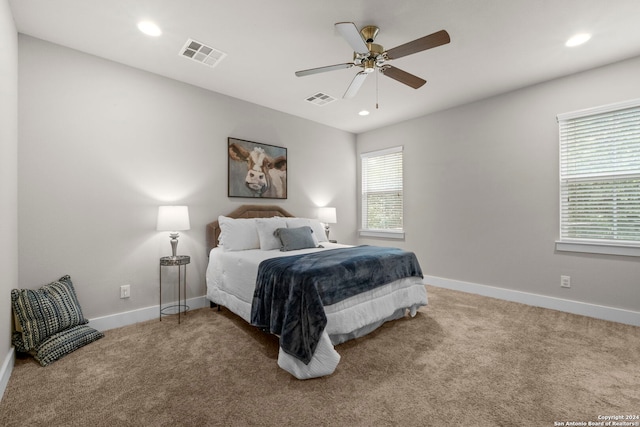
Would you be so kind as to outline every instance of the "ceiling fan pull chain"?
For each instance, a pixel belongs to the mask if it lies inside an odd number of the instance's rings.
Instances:
[[[378,106],[378,78],[379,70],[376,74],[376,109],[380,108]]]

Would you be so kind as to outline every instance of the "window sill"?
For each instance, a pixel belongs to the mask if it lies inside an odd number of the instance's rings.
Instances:
[[[625,245],[588,242],[562,241],[556,241],[556,250],[560,251],[599,254],[629,256],[640,257],[640,246],[631,246]]]
[[[405,236],[404,231],[378,230],[369,230],[363,229],[359,231],[359,236],[364,237],[383,238],[390,239],[403,240]]]

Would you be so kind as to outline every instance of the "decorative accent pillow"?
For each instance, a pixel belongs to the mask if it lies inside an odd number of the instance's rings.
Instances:
[[[328,241],[324,227],[320,221],[316,219],[298,218],[287,218],[287,228],[297,228],[305,226],[309,226],[313,231],[313,237],[316,242],[316,246],[318,246],[320,242]]]
[[[26,290],[12,289],[11,294],[12,305],[15,319],[15,331],[12,335],[12,343],[18,352],[30,353],[43,367],[76,350],[104,336],[102,333],[86,325],[88,321],[83,315],[70,276],[67,275],[37,290]]]
[[[80,306],[70,277],[67,275],[54,282],[44,286],[37,290],[23,289],[12,289],[11,294],[12,305],[16,319],[16,330],[22,332],[23,348],[28,351],[34,349],[41,343],[53,335],[69,328],[88,323],[88,320],[84,317]]]
[[[317,247],[312,236],[313,231],[309,225],[297,228],[280,228],[276,230],[274,234],[280,239],[281,243],[280,251],[288,251],[300,249],[313,248]]]
[[[286,228],[287,224],[285,219],[281,217],[274,217],[272,218],[264,218],[256,219],[256,225],[259,237],[260,247],[261,250],[268,250],[279,249],[281,246],[281,240],[273,233],[279,228]]]
[[[15,348],[16,351],[20,353],[26,353],[30,350],[28,350],[24,347],[24,343],[22,337],[22,332],[14,331],[12,334],[12,344]]]
[[[58,333],[51,336],[42,342],[35,350],[34,357],[42,366],[46,366],[53,362],[74,351],[103,337],[104,334],[86,325],[81,325],[66,329]]]
[[[222,246],[224,251],[237,251],[260,248],[260,243],[256,225],[256,220],[252,218],[248,219],[245,218],[235,219],[223,216],[219,216],[218,220],[221,231],[219,241],[223,241]]]

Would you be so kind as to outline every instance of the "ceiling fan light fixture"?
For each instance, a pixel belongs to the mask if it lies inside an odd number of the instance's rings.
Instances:
[[[591,34],[587,33],[579,33],[569,38],[565,44],[566,47],[575,47],[583,44],[587,42],[591,38]]]
[[[376,64],[376,61],[372,59],[367,59],[369,60],[364,61],[364,72],[366,73],[370,73],[374,72]]]

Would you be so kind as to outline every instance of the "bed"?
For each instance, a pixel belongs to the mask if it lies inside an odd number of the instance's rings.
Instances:
[[[341,358],[333,346],[366,335],[384,323],[408,315],[414,317],[419,307],[427,305],[427,296],[420,268],[413,253],[394,248],[344,245],[328,241],[321,223],[315,219],[297,218],[279,206],[259,205],[244,205],[206,225],[209,260],[206,273],[207,299],[214,305],[225,307],[249,323],[278,336],[281,342],[277,365],[299,379],[315,378],[333,374]],[[364,267],[344,267],[339,273],[330,273],[325,263],[337,262],[346,266],[350,257],[360,263],[366,254],[370,268],[379,268],[378,273],[365,280]],[[282,299],[274,297],[276,292],[286,295],[296,294],[298,289],[312,289],[296,300],[295,309],[271,306]],[[324,281],[333,281],[341,294],[340,298],[316,297]],[[305,286],[292,285],[283,290],[281,283],[293,283],[293,270],[306,276]],[[290,320],[274,328],[276,314],[286,313]],[[278,275],[267,270],[285,265]],[[397,278],[383,272],[397,270]],[[363,288],[365,282],[377,282],[369,288]],[[379,251],[385,252],[380,256],[381,262],[376,258]],[[302,346],[298,341],[301,336],[304,342]]]

